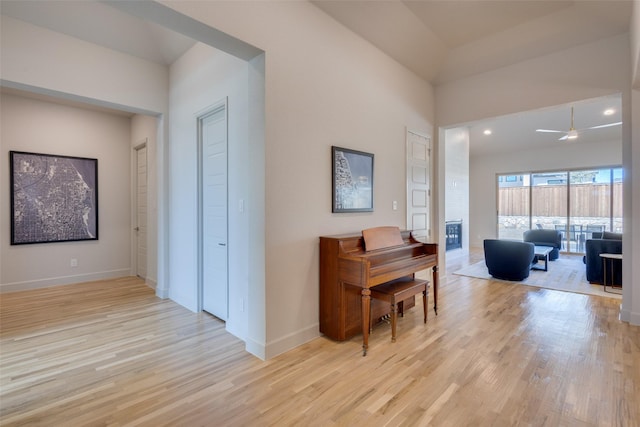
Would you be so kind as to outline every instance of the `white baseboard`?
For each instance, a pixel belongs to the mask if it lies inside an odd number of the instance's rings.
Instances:
[[[68,276],[64,276],[42,279],[28,281],[0,284],[0,293],[20,291],[37,289],[61,285],[65,285],[92,281],[125,277],[130,275],[130,269],[119,269],[121,270],[116,270],[92,273]]]
[[[637,326],[640,325],[640,313],[635,313],[629,310],[627,310],[621,309],[620,314],[620,318],[621,320]]]
[[[266,346],[262,343],[260,343],[249,338],[245,339],[245,350],[250,353],[262,360],[266,360]]]
[[[316,323],[308,327],[304,328],[272,341],[268,343],[265,350],[266,360],[270,359],[294,348],[310,341],[320,336],[319,327],[319,323]]]
[[[166,299],[169,298],[169,289],[167,288],[162,288],[157,286],[157,282],[155,282],[155,286],[154,287],[156,291],[156,296],[162,299]]]
[[[316,338],[320,336],[318,323],[315,324],[272,341],[267,344],[260,343],[248,338],[245,341],[245,347],[246,351],[263,360],[268,360]]]
[[[148,278],[146,278],[145,281],[146,284],[150,287],[155,290],[157,289],[157,283],[155,280]]]

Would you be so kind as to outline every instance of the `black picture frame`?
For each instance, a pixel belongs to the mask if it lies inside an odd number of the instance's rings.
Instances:
[[[11,245],[17,245],[92,240],[98,240],[98,159],[17,151],[9,151],[10,175]]]
[[[373,212],[374,168],[374,154],[349,149],[336,146],[332,146],[332,213]]]

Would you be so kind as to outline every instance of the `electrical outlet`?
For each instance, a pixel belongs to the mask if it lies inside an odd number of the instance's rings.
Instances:
[[[70,261],[70,266],[73,267],[77,267],[78,265],[78,260],[76,258],[72,258]]]
[[[392,204],[392,208],[395,212],[397,210],[398,206],[397,201],[393,201]]]

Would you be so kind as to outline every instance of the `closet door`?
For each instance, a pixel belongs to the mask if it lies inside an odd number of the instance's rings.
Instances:
[[[202,256],[201,260],[202,282],[202,309],[223,320],[228,318],[228,291],[227,208],[227,128],[226,105],[222,105],[200,118],[201,162],[201,202]]]

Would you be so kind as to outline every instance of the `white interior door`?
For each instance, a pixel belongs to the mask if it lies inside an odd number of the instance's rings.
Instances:
[[[201,259],[202,285],[202,309],[223,320],[227,320],[228,312],[228,266],[227,231],[227,128],[226,105],[223,105],[202,116],[199,121],[201,141],[201,195],[202,199],[201,228],[201,243],[202,255]]]
[[[407,131],[407,228],[414,231],[414,236],[426,239],[431,238],[430,221],[430,200],[431,192],[430,188],[431,148],[431,138],[411,131]]]
[[[136,275],[142,278],[146,278],[147,274],[147,215],[148,211],[147,206],[147,149],[146,144],[136,148],[136,224],[135,228],[136,236]]]

